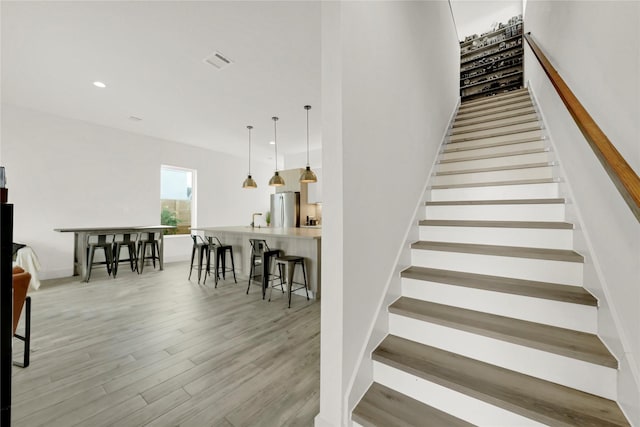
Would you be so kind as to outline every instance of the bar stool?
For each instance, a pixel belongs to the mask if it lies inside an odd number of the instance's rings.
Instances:
[[[113,259],[112,272],[114,279],[116,278],[118,267],[120,261],[129,261],[131,269],[131,271],[136,271],[138,267],[138,260],[136,250],[136,245],[138,234],[136,233],[126,233],[122,234],[118,234],[114,236],[112,253],[113,251]],[[127,259],[120,259],[120,252],[123,247],[127,248],[129,256]]]
[[[233,273],[234,283],[237,283],[233,252],[233,247],[230,245],[225,245],[215,236],[208,236],[207,238],[209,245],[209,256],[207,259],[207,269],[206,267],[207,274],[210,274],[210,269],[211,251],[213,251],[215,255],[215,260],[214,264],[215,274],[214,278],[215,282],[215,287],[217,288],[218,281],[220,277],[219,270],[219,266],[221,271],[223,280],[226,280],[226,272],[230,271]],[[226,262],[227,254],[229,254],[231,258],[231,268],[226,268]],[[204,281],[206,284],[206,273]]]
[[[248,294],[253,278],[256,276],[255,271],[256,267],[261,266],[262,268],[261,282],[262,286],[262,296],[265,300],[267,285],[271,275],[269,266],[271,258],[277,257],[281,255],[282,251],[278,249],[272,250],[269,248],[265,240],[261,239],[249,239],[251,247],[250,264],[250,270],[247,290],[245,294]]]
[[[93,264],[99,265],[106,264],[108,274],[111,275],[112,255],[112,244],[113,236],[106,234],[99,234],[95,235],[89,235],[87,246],[87,277],[86,282],[89,282],[92,270]],[[105,261],[94,263],[93,261],[96,249],[103,249],[105,256]]]
[[[198,270],[198,283],[200,283],[201,275],[203,264],[203,257],[207,257],[207,268],[208,268],[210,257],[210,250],[211,250],[209,242],[205,241],[201,236],[196,235],[192,235],[193,243],[191,258],[191,262],[189,275],[188,280],[190,280],[192,272],[194,265],[194,260],[197,252],[198,262],[197,266]],[[205,273],[205,282],[206,280],[206,271]]]
[[[291,299],[292,293],[300,289],[305,289],[307,300],[309,300],[307,279],[304,258],[300,256],[290,255],[286,256],[281,256],[276,258],[275,261],[280,270],[283,266],[286,273],[286,281],[288,292],[288,307],[291,308]],[[293,279],[295,267],[297,265],[301,265],[303,275],[304,283],[294,282]],[[295,289],[292,289],[294,283],[302,286]],[[273,286],[271,287],[269,301],[271,301],[271,297]],[[281,287],[283,294],[285,290]]]
[[[153,263],[153,267],[155,268],[157,259],[159,261],[160,269],[163,269],[162,260],[160,256],[159,237],[160,239],[159,232],[145,232],[140,235],[138,242],[138,272],[140,275],[143,271],[145,259],[150,259]],[[149,257],[146,254],[148,246],[151,250],[151,254]]]

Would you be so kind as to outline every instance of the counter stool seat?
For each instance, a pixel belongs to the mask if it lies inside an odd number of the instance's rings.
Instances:
[[[270,263],[271,259],[282,255],[282,251],[278,249],[271,250],[264,239],[249,239],[251,247],[250,264],[250,270],[247,290],[245,294],[248,294],[252,281],[257,274],[255,274],[256,267],[261,267],[262,271],[261,277],[262,291],[262,298],[265,299],[266,295],[266,290],[271,277],[270,272]]]
[[[190,268],[188,280],[190,280],[192,272],[194,265],[194,260],[197,253],[197,259],[198,279],[198,283],[200,283],[201,276],[203,265],[203,259],[206,255],[207,262],[207,266],[209,265],[210,255],[210,243],[206,241],[200,236],[192,235],[193,243],[191,258]],[[206,280],[206,271],[205,273],[205,282]]]
[[[207,259],[207,269],[206,267],[207,274],[210,274],[210,264],[211,256],[210,252],[213,251],[215,256],[214,260],[214,264],[215,276],[214,274],[215,287],[217,288],[218,281],[220,278],[220,272],[222,275],[222,279],[226,281],[226,272],[233,272],[234,283],[237,283],[233,252],[233,246],[224,244],[215,236],[207,237],[209,245],[209,256]],[[230,254],[231,263],[231,267],[227,269],[227,254]],[[206,281],[206,273],[205,275],[205,283]]]
[[[113,235],[101,234],[90,235],[88,240],[87,249],[87,275],[86,282],[89,282],[93,265],[99,264],[106,265],[107,272],[111,276],[112,256],[112,245]],[[94,257],[96,249],[103,249],[105,256],[105,261],[94,263]]]
[[[116,235],[114,238],[112,253],[113,251],[113,257],[112,274],[114,279],[116,278],[118,267],[120,261],[129,261],[130,265],[131,271],[136,271],[138,268],[138,261],[136,247],[137,237],[137,233],[123,233],[125,234]],[[127,248],[129,258],[125,259],[120,259],[120,254],[123,247]]]
[[[163,268],[163,262],[160,256],[160,248],[159,243],[160,237],[159,232],[142,232],[138,242],[138,272],[140,275],[143,271],[145,259],[149,259],[152,260],[154,269],[156,266],[156,260],[158,260],[161,271]],[[146,256],[147,248],[151,249],[151,256]]]
[[[291,297],[293,292],[304,288],[306,294],[307,300],[309,300],[307,279],[306,274],[305,261],[304,257],[293,255],[289,255],[285,256],[276,257],[275,262],[281,272],[284,267],[288,296],[288,307],[291,308]],[[301,265],[303,276],[303,283],[295,282],[293,280],[295,265]],[[295,289],[292,289],[294,284],[302,285]],[[271,300],[271,295],[273,286],[270,292],[269,302]],[[284,293],[284,288],[281,288]]]

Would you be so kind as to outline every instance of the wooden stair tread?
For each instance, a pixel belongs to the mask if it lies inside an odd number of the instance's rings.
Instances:
[[[529,101],[532,99],[528,93],[523,93],[518,96],[513,97],[509,98],[499,98],[493,99],[489,102],[482,104],[461,104],[459,110],[458,109],[459,114],[475,111],[479,111],[484,109],[488,109],[499,106],[505,106],[509,105],[523,101]]]
[[[468,136],[464,137],[464,134],[456,135],[451,135],[449,136],[451,143],[458,143],[502,136],[515,135],[528,132],[540,130],[543,128],[540,125],[536,119],[535,125],[530,125],[521,129],[509,130],[504,130],[500,131],[497,127],[495,132],[483,135],[477,136]],[[458,136],[463,136],[459,138],[457,138]],[[455,138],[453,141],[452,138]]]
[[[468,119],[455,120],[451,129],[478,124],[490,123],[493,121],[507,119],[535,113],[535,109],[532,107],[521,107],[516,109],[508,111],[505,113],[493,113],[500,116],[495,117],[487,117],[472,119],[474,118]]]
[[[485,187],[517,185],[542,184],[553,183],[557,182],[552,178],[539,178],[541,179],[517,180],[505,181],[485,182],[481,182],[460,184],[456,184],[434,185],[430,187],[433,189],[445,189],[462,188]]]
[[[429,201],[425,202],[425,205],[430,206],[445,206],[449,205],[453,206],[466,205],[500,205],[523,204],[565,204],[565,198],[549,198],[547,199],[511,199],[489,200],[472,200],[450,201]]]
[[[587,362],[615,369],[619,366],[617,361],[611,354],[596,335],[518,319],[481,312],[405,297],[401,297],[388,307],[390,312],[420,320],[477,334]]]
[[[616,402],[610,400],[472,359],[398,337],[389,334],[372,354],[373,360],[396,368],[435,383],[521,415],[549,425],[562,426],[600,427],[605,426],[630,426]]]
[[[462,107],[464,106],[485,104],[489,104],[493,101],[517,97],[521,96],[526,93],[527,94],[529,93],[527,88],[522,88],[505,93],[483,98],[472,100],[465,101],[461,102],[460,106]]]
[[[514,111],[524,108],[534,108],[533,102],[529,99],[525,99],[516,103],[504,106],[496,106],[479,110],[467,112],[459,110],[455,118],[455,121],[461,120],[465,120],[474,119],[487,116],[498,113],[503,113],[507,112]]]
[[[542,137],[527,137],[525,138],[515,139],[507,141],[493,142],[485,144],[480,145],[468,146],[464,146],[464,142],[468,142],[469,141],[457,142],[448,142],[444,147],[443,153],[450,153],[455,152],[475,150],[495,147],[533,142],[543,141],[545,139]]]
[[[472,129],[460,129],[460,127],[452,129],[451,136],[458,135],[462,135],[473,132],[489,130],[493,129],[497,129],[508,126],[520,125],[529,123],[538,122],[537,116],[536,118],[528,118],[519,120],[515,120],[511,122],[498,124],[491,124],[491,122],[485,122],[483,126],[473,125],[465,125],[475,127]]]
[[[352,413],[352,419],[365,427],[382,427],[395,426],[400,427],[423,426],[434,426],[467,427],[473,425],[464,421],[378,383],[374,382],[367,391]]]
[[[471,155],[467,157],[463,157],[447,159],[441,159],[437,161],[437,164],[445,164],[478,160],[482,160],[499,158],[517,156],[531,154],[536,154],[548,152],[548,150],[543,148],[535,148],[533,149],[521,150],[517,151],[498,153],[487,154],[477,155]],[[480,147],[483,148],[489,148],[487,147]],[[533,142],[532,140],[527,142]]]
[[[517,170],[524,169],[540,168],[553,166],[553,164],[549,162],[543,162],[539,163],[519,164],[512,165],[500,166],[473,169],[469,169],[450,171],[436,172],[435,175],[440,176],[456,175],[474,173],[492,172],[499,171]]]
[[[477,244],[424,241],[417,241],[411,245],[411,249],[441,251],[463,253],[522,258],[548,260],[566,262],[575,262],[582,263],[584,260],[583,256],[572,250],[556,249],[519,247]]]
[[[411,266],[401,272],[401,277],[418,280],[445,284],[510,294],[577,304],[597,307],[597,299],[585,289],[579,286],[574,286],[504,277],[437,269],[415,266]]]
[[[504,111],[508,110],[513,106],[519,107],[525,103],[533,105],[533,104],[529,96],[523,96],[517,98],[497,101],[489,105],[481,105],[464,107],[459,109],[455,118],[466,118],[470,115],[478,113],[487,114],[499,111]]]
[[[539,221],[504,221],[482,220],[419,220],[419,226],[439,226],[462,227],[478,227],[501,228],[523,228],[546,229],[574,229],[573,224],[565,222]]]

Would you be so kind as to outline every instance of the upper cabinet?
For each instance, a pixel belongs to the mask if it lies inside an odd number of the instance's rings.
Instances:
[[[306,184],[299,183],[300,176],[303,170],[304,169],[297,168],[293,169],[283,170],[279,171],[279,175],[284,179],[285,185],[280,187],[276,187],[276,193],[287,192],[287,191],[300,192],[302,193],[302,186]]]
[[[499,24],[498,28],[479,37],[475,35],[467,37],[464,42],[460,42],[461,52],[460,85],[460,94],[463,101],[489,96],[523,87],[523,73],[522,16],[515,16],[506,24]]]
[[[308,203],[322,203],[322,169],[321,168],[312,170],[316,173],[317,179],[317,183],[308,183]]]
[[[318,181],[315,183],[300,183],[299,180],[304,169],[300,168],[283,170],[278,173],[285,180],[285,185],[280,187],[276,187],[276,192],[278,193],[290,191],[301,193],[301,204],[313,204],[322,202],[322,169],[312,169],[316,174]]]

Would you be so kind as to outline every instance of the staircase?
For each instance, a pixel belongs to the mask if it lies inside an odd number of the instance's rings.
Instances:
[[[412,266],[402,272],[402,296],[389,306],[389,334],[372,353],[374,381],[351,415],[355,426],[606,426],[629,426],[616,402],[618,362],[597,336],[597,300],[582,287],[583,256],[572,250],[573,225],[565,222],[565,207],[540,123],[527,88],[487,99],[462,103],[430,184],[424,219],[419,222],[420,240],[411,245]]]

